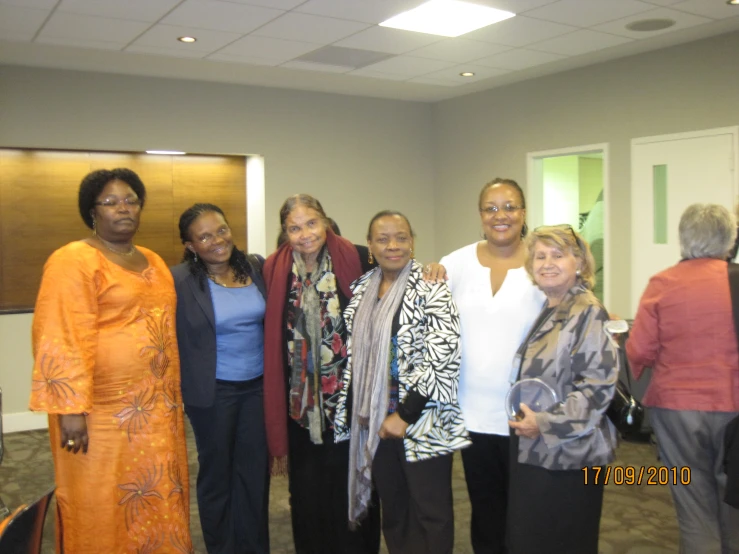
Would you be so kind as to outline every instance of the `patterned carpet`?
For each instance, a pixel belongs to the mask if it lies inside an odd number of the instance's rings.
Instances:
[[[603,554],[660,554],[677,552],[678,528],[667,485],[617,485],[611,482],[606,488],[602,519],[599,551]],[[53,470],[47,432],[43,430],[5,435],[5,457],[0,468],[0,496],[10,509],[38,496],[53,484]],[[270,524],[271,554],[293,554],[286,478],[273,479],[271,489]],[[472,552],[469,540],[469,526],[470,512],[461,459],[455,459],[453,489],[455,501],[455,521],[456,527],[455,554],[468,554]],[[623,443],[618,450],[618,458],[612,467],[622,466],[647,467],[656,464],[652,446]],[[198,554],[205,554],[198,518],[194,481],[197,471],[197,460],[191,432],[188,436],[188,449],[190,454],[191,490],[191,525],[194,548]],[[46,525],[43,554],[53,554],[53,518],[50,512],[56,508],[52,505]],[[614,472],[610,477],[611,481],[619,477],[620,472]],[[556,517],[557,507],[552,505],[552,517]]]

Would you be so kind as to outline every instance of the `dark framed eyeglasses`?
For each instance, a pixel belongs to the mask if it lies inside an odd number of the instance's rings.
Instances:
[[[127,197],[122,199],[116,199],[110,198],[95,202],[95,205],[106,207],[116,207],[122,203],[129,207],[140,207],[142,203],[140,199],[136,197]]]
[[[581,250],[583,249],[582,245],[579,239],[575,230],[571,225],[567,224],[559,224],[557,225],[543,225],[538,227],[534,229],[534,233],[540,232],[541,230],[552,229],[557,229],[570,232],[574,241],[576,246]]]
[[[502,211],[507,214],[510,214],[522,209],[524,207],[515,205],[508,203],[500,207],[496,205],[487,206],[479,209],[480,213],[488,215]]]

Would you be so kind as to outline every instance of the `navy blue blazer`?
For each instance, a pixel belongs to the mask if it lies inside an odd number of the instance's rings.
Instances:
[[[177,295],[176,328],[180,359],[182,396],[184,404],[196,407],[211,407],[215,400],[216,351],[217,352],[214,309],[208,285],[202,290],[198,281],[191,273],[187,263],[183,263],[171,268]],[[265,259],[257,255],[246,255],[250,268],[250,276],[260,292],[266,299],[266,291],[261,269]]]

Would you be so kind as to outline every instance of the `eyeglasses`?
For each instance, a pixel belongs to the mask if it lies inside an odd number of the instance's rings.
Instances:
[[[581,243],[574,229],[571,225],[567,224],[559,224],[557,225],[546,225],[540,226],[534,229],[534,233],[538,232],[545,229],[557,229],[570,232],[574,241],[576,246],[580,249],[582,249]]]
[[[210,234],[206,234],[196,238],[196,241],[202,245],[206,245],[212,243],[215,238],[218,237],[223,238],[229,236],[231,233],[231,229],[226,226],[219,228],[215,235]]]
[[[109,198],[102,201],[95,202],[95,205],[106,207],[116,207],[122,203],[126,206],[131,207],[140,207],[142,203],[141,199],[134,197],[127,197],[122,199],[117,199]]]
[[[484,214],[489,215],[496,213],[502,210],[504,213],[509,214],[519,210],[523,208],[523,206],[518,206],[508,203],[500,207],[493,205],[481,208],[480,208],[479,212]]]

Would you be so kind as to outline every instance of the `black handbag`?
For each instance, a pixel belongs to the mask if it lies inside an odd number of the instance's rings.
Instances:
[[[619,374],[614,395],[606,414],[623,438],[640,435],[645,415],[644,406],[631,394],[631,386],[630,373],[624,349],[614,338],[606,327],[605,332],[616,349],[616,358]],[[621,379],[621,375],[626,375],[626,383]]]

